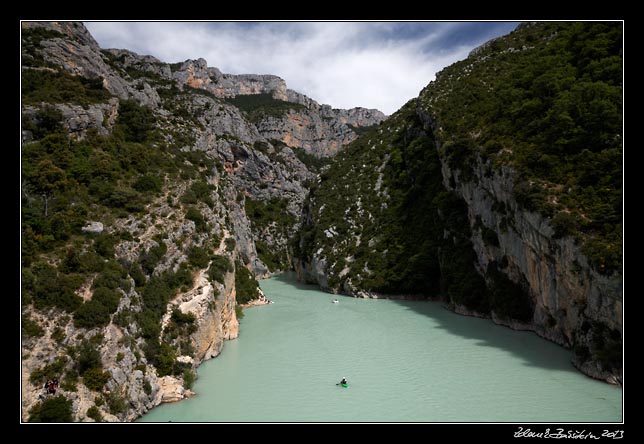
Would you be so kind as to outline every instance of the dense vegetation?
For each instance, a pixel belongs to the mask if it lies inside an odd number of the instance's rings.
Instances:
[[[235,277],[236,299],[238,304],[243,304],[259,297],[258,283],[251,273],[241,262],[237,262],[235,268]]]
[[[287,114],[289,110],[296,110],[305,109],[304,105],[284,101],[273,98],[271,94],[265,93],[260,94],[240,95],[225,100],[246,113],[251,122],[256,122],[267,116],[270,116],[279,118]]]
[[[86,106],[90,104],[107,102],[113,95],[103,88],[103,78],[88,78],[70,75],[65,71],[55,71],[36,69],[23,69],[22,78],[22,99],[24,104],[35,105],[41,103],[66,103],[77,104]]]
[[[288,200],[283,198],[274,197],[267,201],[255,200],[246,196],[245,203],[246,213],[252,223],[253,231],[257,234],[262,234],[261,238],[265,238],[269,236],[275,239],[280,238],[289,239],[293,234],[293,227],[296,222],[296,218],[287,210]],[[271,270],[285,270],[288,266],[288,261],[286,249],[286,245],[282,246],[274,245],[269,247],[265,242],[258,239],[255,242],[258,255],[262,261]]]
[[[293,245],[294,256],[310,260],[315,250],[322,249],[320,256],[327,259],[330,286],[335,289],[343,288],[347,282],[356,289],[385,293],[423,294],[428,297],[442,295],[447,300],[481,312],[493,309],[503,316],[525,318],[531,311],[529,300],[522,291],[517,298],[517,306],[505,309],[494,291],[486,290],[485,279],[474,269],[475,255],[470,242],[471,231],[464,201],[443,187],[440,162],[432,134],[425,131],[415,112],[417,102],[411,101],[378,128],[371,131],[338,154],[331,167],[322,173],[319,184],[313,188],[307,210],[317,217],[304,224]]]
[[[216,281],[223,285],[225,274],[233,271],[232,265],[230,261],[227,257],[223,256],[216,255],[211,258],[211,262],[207,272],[209,277],[211,281]]]
[[[307,167],[310,171],[318,173],[320,172],[322,168],[330,163],[331,159],[327,157],[318,157],[314,155],[309,153],[302,148],[298,147],[293,147],[292,150],[300,161]]]
[[[72,422],[72,401],[67,399],[61,395],[57,396],[48,398],[33,407],[30,412],[29,422],[58,423],[59,422]]]
[[[535,23],[522,27],[508,36],[494,40],[471,57],[444,69],[421,95],[421,105],[436,116],[441,128],[439,136],[452,166],[462,170],[462,180],[474,180],[470,170],[475,154],[490,162],[493,168],[510,163],[520,174],[514,190],[516,200],[527,210],[536,211],[550,219],[557,236],[572,235],[582,243],[583,250],[596,270],[607,275],[621,268],[622,234],[622,24],[617,22],[558,23]]]

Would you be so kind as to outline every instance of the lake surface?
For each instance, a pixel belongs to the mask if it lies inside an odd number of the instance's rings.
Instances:
[[[546,422],[618,422],[622,420],[622,389],[585,377],[572,366],[570,352],[529,332],[517,332],[485,320],[457,315],[432,302],[358,299],[327,294],[296,282],[293,275],[285,274],[259,282],[273,304],[245,309],[238,339],[226,342],[220,356],[201,365],[193,389],[198,396],[173,404],[165,404],[155,408],[138,420],[145,422]],[[343,388],[336,385],[342,377],[348,378],[349,388]]]

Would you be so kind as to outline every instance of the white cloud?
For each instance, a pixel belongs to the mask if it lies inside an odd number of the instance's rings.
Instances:
[[[175,62],[190,59],[203,58],[223,72],[237,74],[245,73],[274,74],[282,77],[290,88],[307,95],[317,101],[339,108],[351,108],[357,106],[380,109],[387,114],[393,113],[431,81],[438,70],[466,56],[471,49],[489,38],[481,36],[474,45],[448,44],[448,37],[462,29],[458,23],[426,23],[422,24],[330,22],[295,23],[287,22],[262,23],[144,22],[87,22],[86,26],[102,47],[125,48],[141,54],[150,54],[165,62]]]

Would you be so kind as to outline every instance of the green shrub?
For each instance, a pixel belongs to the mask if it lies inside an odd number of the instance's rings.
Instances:
[[[202,180],[195,180],[182,196],[181,201],[187,204],[195,204],[200,201],[206,203],[210,208],[214,208],[214,202],[211,197],[211,194],[214,188],[206,182]]]
[[[211,264],[208,270],[208,276],[211,281],[216,281],[222,284],[224,283],[224,277],[225,273],[233,271],[232,265],[229,259],[224,256],[216,255],[211,258]]]
[[[102,271],[95,279],[92,285],[94,289],[101,287],[104,287],[113,290],[120,288],[128,291],[130,283],[127,277],[127,272],[121,264],[114,260],[107,261],[109,262],[104,262],[104,266]]]
[[[309,153],[302,148],[298,147],[291,147],[291,149],[299,160],[311,171],[315,172],[319,172],[322,168],[330,163],[332,159],[325,157],[319,157]]]
[[[286,261],[286,255],[282,252],[268,246],[265,242],[256,239],[255,243],[257,254],[261,261],[267,266],[269,270],[274,271],[285,268],[287,266]]]
[[[114,257],[114,246],[117,240],[110,234],[105,233],[98,236],[95,240],[94,244],[94,248],[97,253],[105,258],[109,259]]]
[[[195,323],[196,319],[194,314],[189,312],[184,314],[182,311],[177,308],[174,308],[171,314],[171,321],[172,321],[180,325],[184,325],[186,324],[190,325]]]
[[[292,235],[292,228],[296,221],[295,217],[288,211],[288,200],[274,197],[267,201],[257,200],[247,197],[245,200],[245,207],[246,213],[252,223],[253,229],[256,234],[262,233],[268,230],[274,236],[280,236],[288,240]],[[269,245],[259,237],[255,242],[259,257],[271,270],[275,270],[286,267],[288,263],[286,248],[280,248],[274,245]]]
[[[89,389],[93,391],[101,391],[106,383],[108,382],[111,376],[109,372],[102,371],[102,368],[94,367],[84,372],[83,377],[83,382],[85,386]]]
[[[41,41],[56,38],[63,38],[64,35],[56,31],[38,27],[33,28],[23,28],[21,31],[22,45],[21,49],[24,56],[22,59],[23,66],[56,66],[51,63],[44,60],[41,49],[42,49]]]
[[[23,314],[21,326],[22,330],[22,334],[28,337],[41,337],[44,333],[44,331],[37,322],[33,320],[29,317]]]
[[[153,343],[160,334],[160,320],[164,313],[168,302],[180,285],[187,286],[192,285],[192,278],[188,270],[184,268],[180,268],[177,273],[167,272],[160,276],[152,276],[142,291],[143,310],[136,314],[136,320],[141,330],[142,336],[148,340],[146,356],[157,356],[160,345]]]
[[[60,327],[55,327],[51,333],[51,338],[57,343],[61,344],[66,337],[64,329]]]
[[[582,246],[582,251],[587,257],[594,269],[601,273],[609,275],[612,273],[621,269],[622,263],[621,233],[618,232],[605,238],[592,238],[585,241]]]
[[[139,256],[139,262],[142,268],[147,274],[151,275],[154,269],[163,256],[167,251],[167,245],[163,241],[159,241],[157,245],[151,247],[146,251],[142,251]]]
[[[134,262],[128,266],[128,272],[130,276],[134,281],[136,287],[141,287],[145,285],[146,279],[141,269],[141,267],[138,263]]]
[[[206,268],[208,265],[209,260],[209,256],[207,252],[203,247],[193,246],[189,248],[187,253],[188,259],[191,266],[199,269]]]
[[[82,302],[82,298],[75,294],[75,290],[81,286],[83,280],[82,276],[74,275],[66,275],[58,273],[55,268],[47,264],[41,263],[35,265],[32,269],[34,273],[33,294],[34,305],[38,308],[43,308],[52,306],[56,306],[66,311],[71,312],[80,306]]]
[[[36,385],[42,386],[48,379],[52,379],[56,377],[61,378],[65,370],[65,367],[67,362],[67,358],[63,356],[59,356],[52,362],[38,369],[33,371],[30,376],[30,382]]]
[[[149,173],[147,173],[139,177],[133,185],[134,189],[140,192],[146,192],[157,193],[161,191],[163,184],[163,180],[159,176]]]
[[[149,339],[146,343],[144,347],[145,356],[149,363],[156,367],[158,376],[160,377],[173,374],[176,361],[176,353],[172,346],[165,342],[160,342],[155,339]]]
[[[241,262],[237,262],[235,268],[235,278],[236,298],[237,304],[243,304],[259,297],[259,289],[258,291],[259,284],[250,271],[245,268]]]
[[[56,397],[50,397],[40,403],[35,405],[30,411],[29,422],[43,422],[47,423],[70,422],[72,421],[72,400],[67,400],[64,396],[60,395]]]
[[[60,387],[64,390],[71,392],[77,392],[77,384],[78,380],[77,376],[75,372],[68,372],[64,378],[60,380]]]
[[[107,405],[111,414],[116,415],[120,413],[124,413],[127,409],[127,403],[122,397],[117,394],[113,392],[105,396]]]
[[[150,108],[140,105],[135,100],[121,100],[119,104],[118,117],[116,121],[116,128],[124,133],[126,141],[137,142],[145,142],[149,138],[154,126],[155,118]]]
[[[89,370],[93,368],[102,368],[102,363],[99,351],[89,341],[85,340],[79,345],[78,351],[78,355],[76,358],[76,364],[78,373],[82,376]]]
[[[143,388],[144,392],[148,395],[151,394],[152,390],[152,387],[149,381],[150,380],[145,379],[143,384]]]
[[[167,273],[164,278],[170,288],[175,289],[180,289],[183,291],[187,291],[192,287],[193,283],[193,276],[191,271],[187,268],[187,264],[182,263],[179,269],[174,273]]]
[[[183,377],[184,387],[187,389],[191,389],[193,386],[194,382],[196,379],[196,375],[194,371],[187,369],[183,371]]]
[[[88,409],[86,413],[86,416],[92,419],[96,422],[102,422],[103,420],[102,414],[96,405],[94,405]]]
[[[102,271],[105,265],[104,259],[98,254],[92,251],[88,251],[80,256],[79,260],[80,264],[80,272],[96,273]]]
[[[195,207],[189,206],[186,212],[185,218],[194,222],[197,232],[203,232],[207,231],[207,224],[200,211]]]
[[[42,139],[42,138],[50,134],[63,132],[64,129],[62,124],[63,116],[59,110],[49,105],[37,110],[33,119],[23,119],[23,130],[31,130],[34,140]]]
[[[117,310],[120,298],[120,294],[118,292],[105,287],[99,287],[94,290],[92,298],[84,303],[74,314],[74,326],[81,328],[89,328],[100,327],[106,325],[110,322],[111,315]]]

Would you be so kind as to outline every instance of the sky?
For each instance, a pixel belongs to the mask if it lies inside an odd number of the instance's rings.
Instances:
[[[210,66],[230,74],[273,74],[285,79],[288,88],[304,94],[322,104],[328,104],[335,108],[351,108],[356,107],[377,108],[389,116],[420,92],[442,68],[465,58],[471,50],[491,39],[509,33],[517,26],[518,22],[85,22],[86,26],[102,48],[128,49],[141,55],[151,55],[166,63],[182,62],[188,59],[204,58]]]

